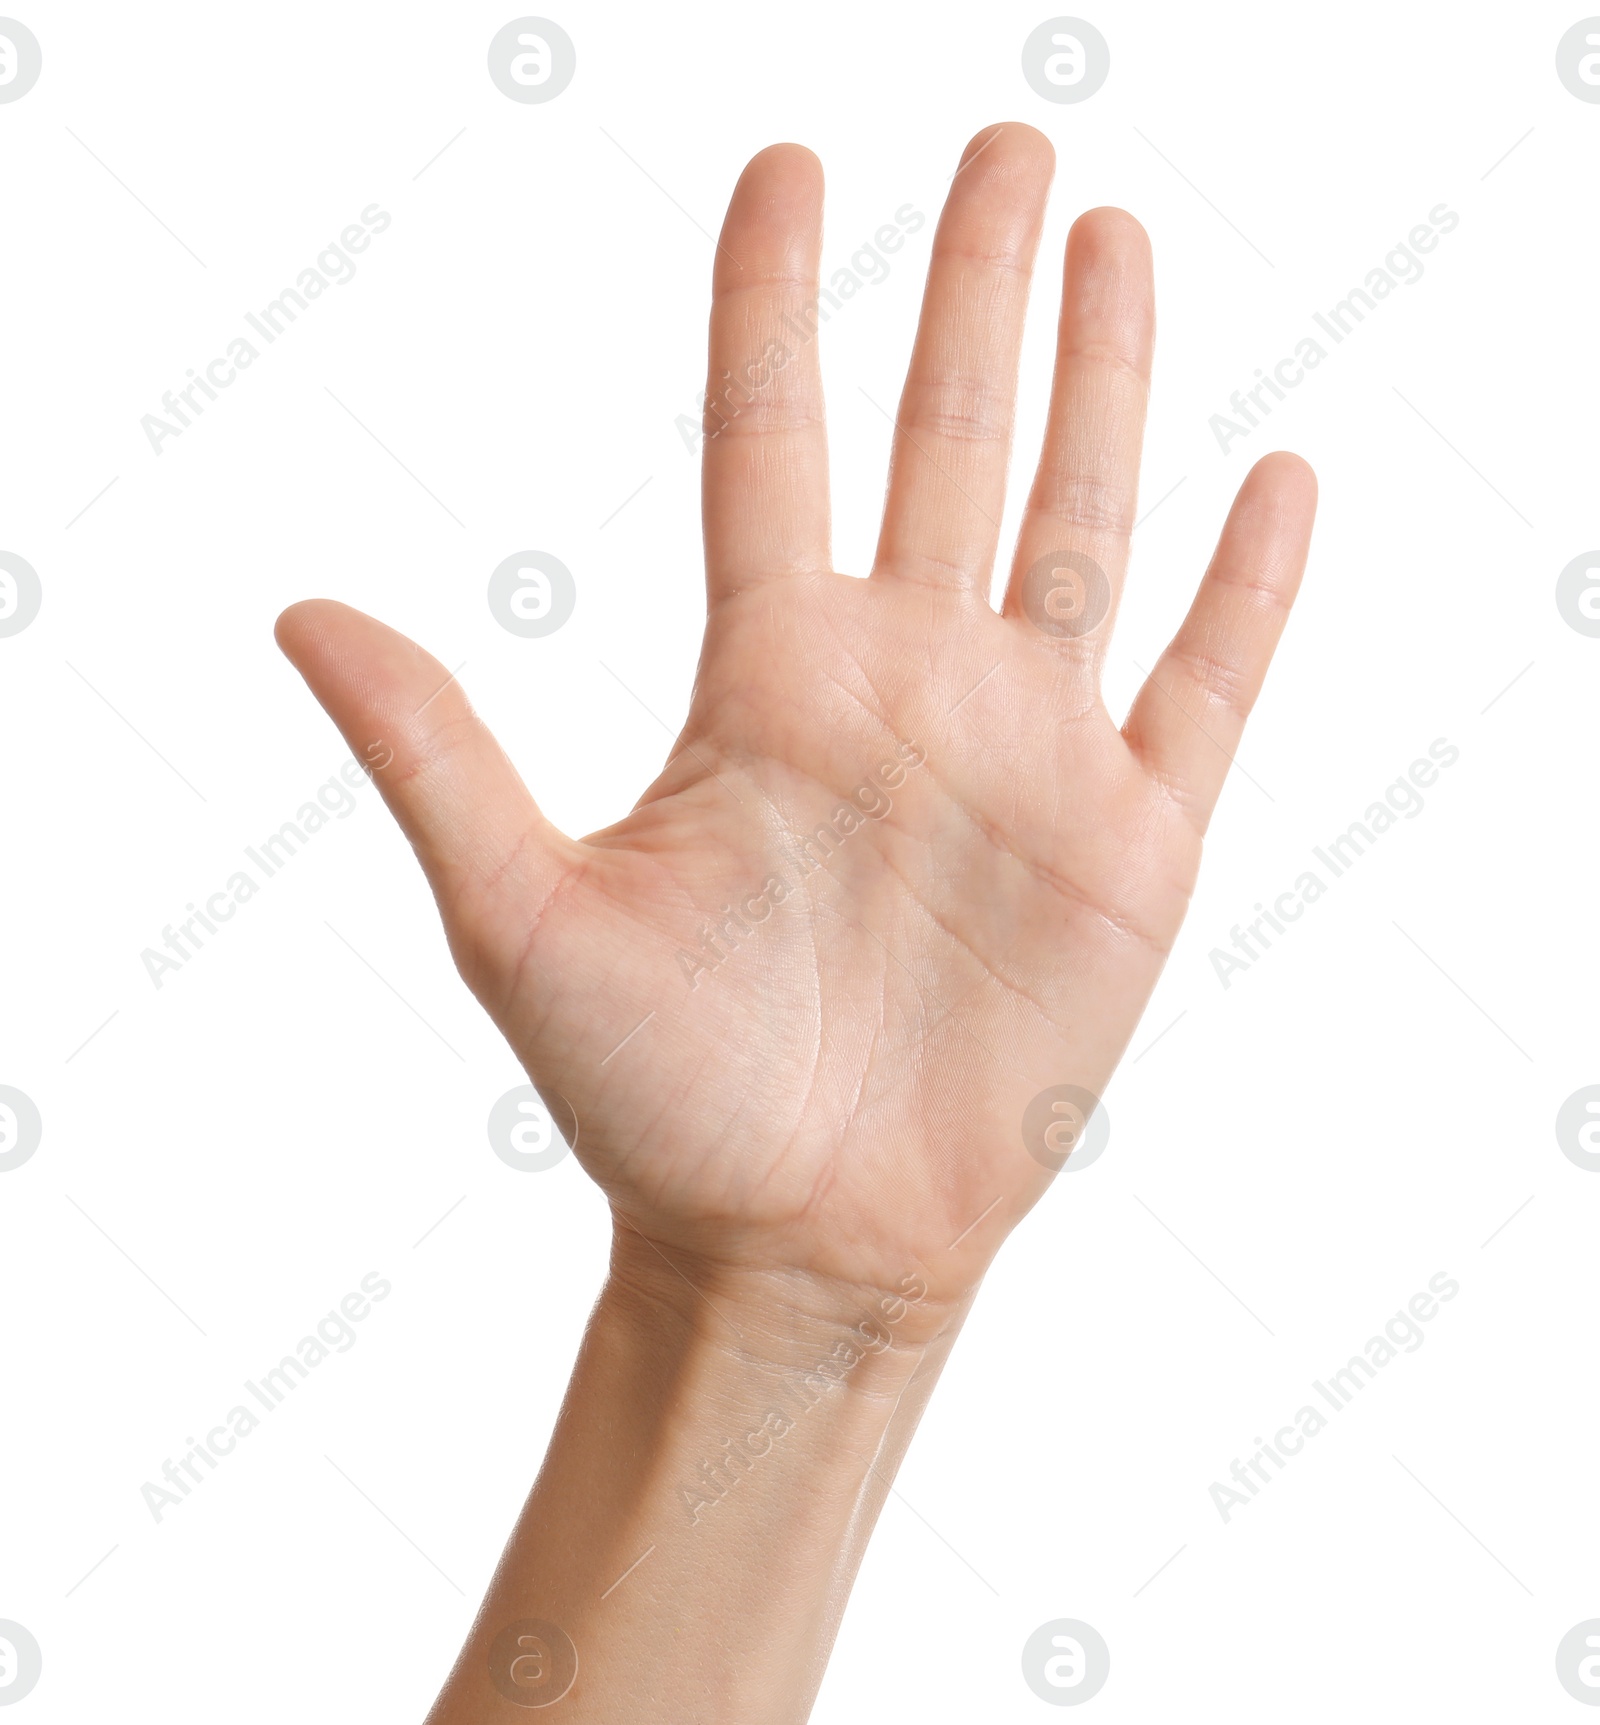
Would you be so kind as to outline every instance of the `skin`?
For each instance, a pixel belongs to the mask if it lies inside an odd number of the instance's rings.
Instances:
[[[1300,581],[1316,502],[1313,474],[1296,456],[1270,454],[1246,476],[1189,613],[1120,728],[1098,692],[1133,520],[1154,330],[1149,242],[1136,220],[1112,208],[1080,216],[1068,240],[1049,423],[1001,610],[989,604],[1026,299],[1054,158],[1042,134],[1010,122],[979,134],[965,151],[934,239],[926,297],[897,421],[882,532],[869,579],[836,573],[830,558],[827,456],[816,342],[796,338],[817,291],[823,178],[808,150],[778,144],[751,161],[733,194],[715,263],[704,489],[708,622],[690,712],[667,766],[628,816],[580,841],[554,830],[440,663],[381,623],[329,600],[297,604],[279,619],[278,641],[356,751],[393,750],[378,784],[428,874],[457,965],[559,1117],[578,1121],[577,1156],[609,1197],[616,1223],[612,1263],[545,1466],[433,1719],[439,1725],[526,1717],[489,1680],[495,1633],[520,1617],[556,1623],[578,1651],[578,1678],[549,1714],[561,1720],[804,1720],[881,1498],[989,1260],[1053,1177],[1022,1142],[1023,1110],[1040,1091],[1065,1082],[1100,1096],[1137,1023],[1185,914],[1208,821]],[[1026,614],[1020,575],[1059,550],[1086,554],[1110,579],[1112,610],[1093,630],[1058,639]],[[856,824],[803,876],[795,845],[854,798]],[[534,1649],[530,1693],[549,1694],[561,1657]],[[755,1465],[702,1469],[735,1443],[754,1451]],[[774,341],[790,350],[782,368],[755,364]]]

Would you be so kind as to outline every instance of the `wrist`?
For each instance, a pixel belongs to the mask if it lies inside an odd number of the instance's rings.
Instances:
[[[662,1411],[644,1446],[660,1495],[652,1493],[647,1532],[669,1563],[720,1546],[728,1563],[749,1563],[777,1536],[786,1539],[800,1577],[830,1570],[868,1503],[867,1527],[945,1359],[964,1310],[935,1303],[914,1271],[899,1288],[848,1284],[802,1271],[708,1263],[644,1238],[619,1219],[609,1275],[590,1328],[593,1343],[631,1381]]]
[[[619,1218],[609,1277],[592,1316],[546,1462],[433,1725],[463,1725],[504,1712],[490,1692],[496,1635],[520,1619],[555,1625],[579,1653],[577,1679],[561,1706],[571,1722],[682,1716],[663,1711],[662,1683],[692,1684],[695,1717],[721,1721],[797,1721],[805,1717],[855,1567],[966,1305],[932,1298],[913,1265],[900,1286],[855,1285],[807,1272],[714,1263],[643,1237]]]
[[[601,1304],[680,1342],[696,1341],[757,1376],[814,1378],[863,1394],[896,1396],[931,1351],[941,1356],[970,1308],[971,1294],[956,1298],[934,1291],[914,1259],[900,1276],[881,1282],[854,1282],[795,1267],[736,1265],[654,1242],[624,1219],[616,1218],[608,1280]]]

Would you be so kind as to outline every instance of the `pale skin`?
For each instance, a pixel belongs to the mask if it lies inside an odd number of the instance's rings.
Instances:
[[[357,753],[383,745],[377,783],[429,876],[457,965],[559,1117],[577,1117],[577,1156],[611,1201],[613,1257],[548,1455],[431,1725],[526,1718],[491,1680],[497,1634],[524,1618],[558,1625],[577,1653],[577,1678],[546,1716],[571,1721],[797,1722],[808,1717],[854,1574],[900,1457],[991,1257],[1053,1178],[1025,1146],[1020,1122],[1036,1094],[1064,1083],[1100,1096],[1139,1019],[1184,916],[1208,822],[1302,576],[1315,504],[1314,476],[1294,455],[1267,455],[1246,476],[1186,618],[1120,727],[1098,691],[1133,526],[1154,330],[1150,245],[1135,219],[1111,208],[1080,216],[1067,243],[1050,420],[1000,610],[990,604],[1026,298],[1054,160],[1042,134],[1008,122],[968,145],[934,238],[923,312],[898,413],[881,538],[867,579],[833,570],[818,343],[798,340],[817,292],[823,179],[815,156],[793,144],[763,150],[735,188],[714,265],[710,392],[725,403],[703,446],[707,630],[687,721],[661,775],[622,821],[578,841],[553,828],[440,662],[375,620],[329,600],[293,606],[277,626],[282,646]],[[1061,550],[1090,558],[1110,579],[1111,613],[1077,636],[1044,632],[1022,604],[1021,573]],[[796,842],[854,799],[857,817],[823,863],[802,874]],[[540,1701],[567,1680],[563,1650],[532,1648],[515,1676]]]

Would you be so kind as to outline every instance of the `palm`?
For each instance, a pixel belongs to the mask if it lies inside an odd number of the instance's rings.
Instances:
[[[1048,147],[1025,127],[975,139],[940,223],[876,566],[870,581],[832,573],[814,342],[724,418],[707,445],[707,556],[712,608],[691,714],[666,769],[627,818],[577,844],[550,828],[453,689],[430,706],[425,729],[403,720],[440,669],[370,619],[319,604],[287,615],[284,642],[355,744],[399,733],[398,760],[380,781],[429,870],[459,964],[544,1093],[576,1116],[579,1153],[626,1223],[659,1245],[735,1265],[797,1267],[884,1287],[913,1270],[959,1290],[1050,1178],[1024,1145],[1023,1110],[1041,1090],[1065,1083],[1098,1096],[1128,1040],[1183,917],[1205,822],[1302,566],[1312,501],[1301,465],[1272,457],[1247,482],[1189,618],[1120,732],[1096,690],[1109,617],[1081,616],[1065,634],[1041,616],[1021,573],[1063,551],[1092,559],[1114,594],[1127,555],[1150,344],[1148,265],[1137,225],[1113,211],[1082,219],[1069,250],[1053,415],[1004,614],[983,596],[1001,497],[1023,298],[1048,176]],[[747,169],[723,232],[712,332],[713,377],[760,353],[815,267],[820,191],[811,157],[779,146]]]

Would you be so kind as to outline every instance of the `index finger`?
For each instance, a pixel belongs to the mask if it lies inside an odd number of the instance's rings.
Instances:
[[[711,603],[777,576],[828,569],[831,565],[827,450],[817,338],[823,183],[821,165],[812,152],[792,143],[762,150],[746,167],[730,200],[714,265],[703,461],[703,507],[708,596]]]

